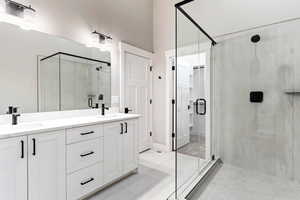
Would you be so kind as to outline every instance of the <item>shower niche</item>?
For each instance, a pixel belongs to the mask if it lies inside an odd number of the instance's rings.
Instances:
[[[47,56],[40,56],[38,59],[39,63],[38,70],[38,106],[39,112],[61,111],[99,108],[103,103],[107,106],[111,106],[111,65],[108,59],[102,60],[76,55],[60,52]]]

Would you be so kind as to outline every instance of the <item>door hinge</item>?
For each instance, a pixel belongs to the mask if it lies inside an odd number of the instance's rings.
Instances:
[[[150,99],[150,103],[151,105],[153,101],[151,100],[153,99]]]
[[[212,155],[212,160],[215,160],[215,155]]]
[[[150,66],[150,72],[154,71],[153,70],[153,66]]]
[[[175,66],[173,64],[172,69],[174,72],[175,70]]]
[[[175,133],[172,133],[172,138],[175,138]]]
[[[150,133],[150,136],[152,136],[152,130]]]
[[[175,102],[175,99],[172,99],[172,103],[174,106]]]

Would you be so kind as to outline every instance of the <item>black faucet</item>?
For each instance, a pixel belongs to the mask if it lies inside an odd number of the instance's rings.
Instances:
[[[109,110],[109,107],[105,107],[105,104],[102,104],[101,114],[104,116],[105,114],[105,109],[108,110]]]
[[[14,114],[16,113],[12,114],[12,125],[17,125],[18,123],[18,117],[22,116],[19,114]]]

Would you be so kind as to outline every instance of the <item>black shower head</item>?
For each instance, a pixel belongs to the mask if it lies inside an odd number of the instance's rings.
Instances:
[[[258,43],[259,42],[261,38],[260,35],[256,34],[257,35],[253,35],[251,38],[251,42],[256,43]]]

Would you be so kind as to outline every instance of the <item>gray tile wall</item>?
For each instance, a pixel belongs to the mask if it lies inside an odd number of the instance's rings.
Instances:
[[[218,137],[220,147],[221,156],[224,162],[248,169],[261,171],[267,174],[300,181],[300,94],[286,94],[285,89],[300,91],[300,22],[290,22],[270,27],[222,41],[214,47],[213,52],[214,69],[215,119],[213,123],[214,130]],[[264,92],[264,102],[259,104],[250,103],[249,98],[249,92],[258,90]],[[253,34],[261,34],[261,41],[256,44],[251,43],[250,39]]]

